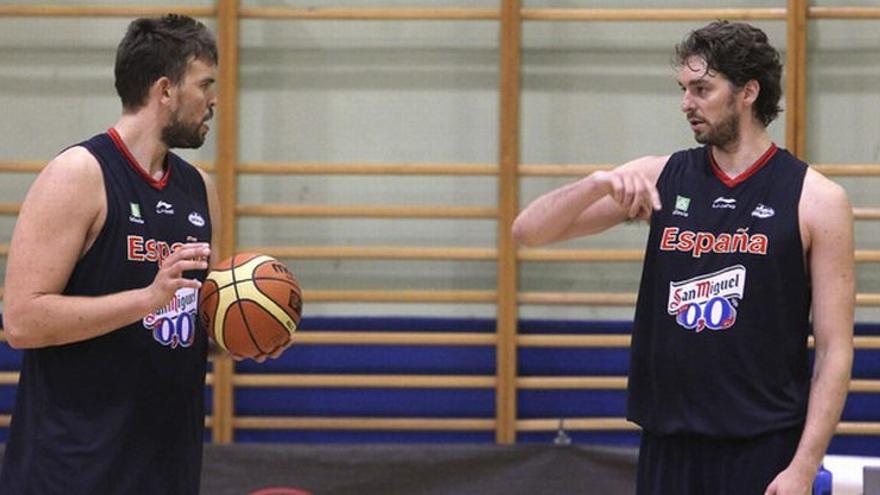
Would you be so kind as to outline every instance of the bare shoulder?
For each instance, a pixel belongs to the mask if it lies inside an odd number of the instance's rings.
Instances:
[[[102,184],[102,175],[98,161],[89,151],[82,147],[76,146],[64,151],[49,162],[41,172],[35,185],[42,181],[62,181],[72,183],[72,185],[87,185],[96,183]]]
[[[50,161],[47,167],[56,167],[63,166],[72,171],[82,173],[97,173],[101,170],[98,162],[94,155],[85,148],[81,146],[74,146],[67,149]]]
[[[83,236],[88,242],[96,233],[106,212],[106,198],[102,173],[96,158],[82,147],[73,147],[63,152],[52,160],[40,173],[30,188],[21,207],[17,230],[25,233],[29,228],[35,232],[54,232],[58,235],[61,230],[69,230]]]
[[[853,233],[853,210],[846,191],[843,187],[812,169],[808,169],[805,177],[799,204],[799,221],[804,245],[807,250],[811,250],[818,244],[834,246],[838,249],[851,249]]]
[[[811,168],[806,171],[800,202],[801,212],[813,216],[838,215],[844,213],[851,213],[852,208],[846,191],[842,186]]]

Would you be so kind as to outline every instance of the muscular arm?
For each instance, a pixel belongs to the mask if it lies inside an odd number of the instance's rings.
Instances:
[[[513,235],[520,242],[528,246],[536,246],[601,232],[628,219],[648,219],[652,210],[661,208],[659,195],[656,189],[656,182],[669,156],[648,156],[624,164],[609,172],[596,172],[580,180],[544,194],[525,208],[516,219],[513,226]]]
[[[103,224],[106,213],[106,202],[102,177],[98,163],[85,149],[76,147],[66,151],[50,162],[31,187],[22,206],[11,241],[7,265],[4,320],[6,336],[11,346],[18,348],[46,347],[84,340],[104,334],[137,320],[167,302],[179,287],[198,287],[198,282],[181,278],[184,270],[204,269],[206,263],[192,260],[199,256],[209,256],[208,245],[187,244],[166,258],[153,283],[148,287],[97,297],[66,296],[62,294],[76,263],[87,250]]]
[[[841,414],[848,390],[853,356],[853,327],[855,296],[853,226],[852,208],[842,188],[811,170],[807,175],[800,205],[802,230],[806,235],[809,268],[812,282],[812,316],[815,341],[815,360],[806,423],[796,453],[789,467],[781,473],[770,487],[767,493],[807,493],[832,437]],[[807,484],[799,489],[787,490],[800,479]]]

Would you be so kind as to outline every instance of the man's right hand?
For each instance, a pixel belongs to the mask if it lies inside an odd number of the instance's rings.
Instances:
[[[197,289],[201,287],[201,282],[197,280],[184,278],[184,273],[193,270],[204,270],[208,268],[208,261],[210,254],[210,245],[206,243],[188,243],[180,246],[169,256],[159,263],[159,270],[149,288],[152,300],[156,302],[155,307],[158,308],[166,305],[180,288],[192,288]]]
[[[625,168],[621,167],[610,171],[599,171],[592,174],[596,181],[602,184],[607,188],[609,196],[627,213],[627,217],[631,220],[639,219],[648,220],[653,210],[661,210],[660,196],[655,184],[645,176],[641,170],[633,168]]]

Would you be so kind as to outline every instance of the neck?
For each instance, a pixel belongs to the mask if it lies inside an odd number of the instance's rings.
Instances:
[[[748,170],[770,147],[772,142],[765,128],[741,129],[739,139],[723,146],[712,146],[713,158],[720,169],[729,177],[733,178]]]
[[[113,126],[116,130],[140,167],[150,176],[156,179],[160,179],[164,173],[165,158],[169,149],[161,139],[162,128],[158,123],[158,119],[149,117],[147,108],[134,113],[125,113]]]

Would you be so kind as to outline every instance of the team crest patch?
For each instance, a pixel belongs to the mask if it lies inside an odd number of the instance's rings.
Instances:
[[[678,282],[670,282],[668,305],[668,314],[675,316],[678,324],[684,328],[698,333],[707,328],[714,330],[726,330],[734,325],[737,315],[737,307],[745,292],[746,268],[741,265],[735,265],[718,271]]]

